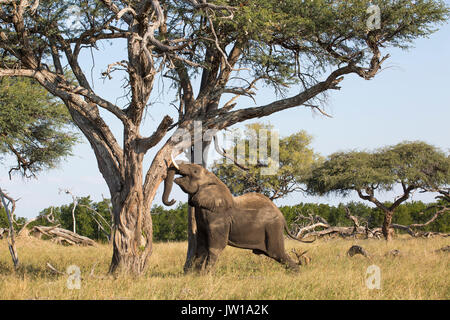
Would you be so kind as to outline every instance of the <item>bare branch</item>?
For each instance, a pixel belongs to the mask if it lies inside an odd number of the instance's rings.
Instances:
[[[29,224],[38,220],[42,218],[44,218],[49,222],[52,224],[56,224],[55,223],[53,212],[53,206],[52,208],[51,206],[50,211],[47,215],[38,215],[37,217],[27,220],[18,233],[18,237],[19,236],[24,233],[26,229]]]
[[[205,0],[200,0],[200,4],[197,0],[183,0],[186,2],[190,3],[194,8],[201,9],[207,8],[215,11],[219,11],[224,10],[228,11],[229,15],[230,16],[223,17],[223,19],[233,19],[234,15],[234,11],[238,9],[231,6],[220,5],[216,5],[211,3],[207,3],[207,1]]]
[[[121,13],[120,17],[123,20],[128,24],[132,24],[134,17],[133,19],[133,15],[128,12],[122,12],[116,4],[114,4],[112,0],[101,0],[101,2],[109,8],[112,12],[116,14],[116,18]]]
[[[161,140],[166,134],[173,122],[172,118],[168,116],[165,116],[154,133],[149,137],[142,139],[138,140],[138,145],[139,145],[138,149],[140,153],[144,153],[148,151],[148,150],[160,142]]]
[[[242,109],[222,114],[219,110],[213,113],[209,114],[206,123],[207,127],[212,127],[218,129],[222,129],[243,121],[255,118],[264,117],[283,110],[303,105],[319,94],[331,89],[338,89],[338,85],[343,79],[343,75],[355,72],[355,65],[348,65],[348,66],[337,69],[329,75],[327,79],[307,89],[295,96],[279,100],[263,106]]]
[[[14,267],[16,269],[18,268],[19,262],[18,256],[15,244],[15,231],[13,225],[13,219],[14,213],[16,206],[16,201],[11,197],[4,193],[0,187],[0,192],[1,204],[5,210],[7,217],[9,225],[9,233],[8,244],[10,253],[13,261]],[[6,202],[7,199],[9,203]]]
[[[324,111],[318,106],[317,105],[307,104],[306,103],[302,105],[304,105],[304,106],[312,108],[313,110],[317,110],[318,111],[323,115],[330,118],[334,118],[332,116],[328,114]]]
[[[227,154],[224,148],[221,150],[218,144],[217,138],[218,137],[214,136],[214,142],[215,150],[221,155],[226,158],[231,160],[237,167],[245,171],[249,171],[250,169],[247,167],[241,164],[236,160],[232,157]]]

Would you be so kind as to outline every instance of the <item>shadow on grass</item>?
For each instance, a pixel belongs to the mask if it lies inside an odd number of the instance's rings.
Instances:
[[[180,271],[169,271],[165,272],[157,271],[156,269],[152,269],[145,273],[145,276],[151,278],[155,277],[162,278],[181,278],[185,276],[184,272],[182,270]]]
[[[6,276],[15,276],[23,279],[25,276],[33,278],[56,279],[61,276],[65,276],[62,274],[57,274],[53,272],[44,266],[38,266],[30,264],[22,263],[19,262],[19,265],[17,269],[14,269],[13,265],[0,260],[0,274]]]

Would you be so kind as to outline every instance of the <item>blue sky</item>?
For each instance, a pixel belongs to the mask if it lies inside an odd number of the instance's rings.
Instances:
[[[450,148],[450,82],[448,78],[450,71],[450,25],[447,24],[429,38],[415,41],[414,48],[407,51],[389,49],[382,54],[390,53],[391,57],[385,62],[383,71],[372,80],[367,81],[355,76],[349,76],[341,83],[342,89],[329,95],[325,110],[334,117],[328,118],[301,107],[284,111],[260,120],[271,123],[283,137],[303,129],[315,138],[311,144],[315,151],[325,156],[337,151],[344,151],[353,149],[370,150],[408,140],[421,140],[434,145],[448,152]],[[51,205],[59,205],[71,202],[71,196],[59,192],[60,188],[69,189],[78,196],[90,195],[93,200],[98,201],[102,199],[102,195],[109,198],[109,192],[98,169],[94,155],[89,145],[85,140],[74,148],[74,155],[63,162],[59,168],[40,174],[38,179],[26,180],[16,175],[11,181],[6,174],[9,163],[2,163],[4,173],[0,178],[0,186],[16,199],[20,199],[17,203],[16,215],[29,218],[36,216],[41,210]],[[121,75],[117,74],[112,81],[100,81],[100,73],[105,70],[108,63],[121,60],[126,50],[119,50],[114,46],[94,52],[95,64],[92,72],[96,91],[100,94],[114,102],[123,92],[120,86]],[[155,103],[145,120],[143,133],[151,133],[165,113],[166,107],[173,97],[164,94],[168,86],[159,82],[156,89],[159,93],[152,98]],[[339,197],[305,197],[301,194],[295,194],[277,202],[278,205],[306,202],[319,202],[333,204],[359,199],[354,195],[343,199]],[[274,96],[270,89],[263,88],[258,91],[257,103],[262,104],[272,101]],[[83,59],[85,70],[90,70],[93,64],[88,50]],[[114,132],[120,135],[121,128],[118,122],[106,116]],[[187,197],[179,190],[174,190],[173,197],[180,201],[186,201]],[[412,199],[431,201],[433,196],[415,194]],[[153,203],[161,205],[162,184]],[[240,106],[254,106],[253,101],[248,100],[239,100]],[[392,194],[385,194],[380,197],[384,200],[394,199]],[[151,159],[154,153],[150,153],[145,159]],[[118,100],[118,104],[126,103],[124,99]]]

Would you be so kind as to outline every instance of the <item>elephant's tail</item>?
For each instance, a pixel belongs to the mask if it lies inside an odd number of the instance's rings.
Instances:
[[[291,239],[296,240],[303,243],[311,243],[315,241],[316,239],[316,238],[313,240],[308,241],[299,239],[290,233],[290,232],[287,225],[286,221],[285,220],[284,227],[284,228],[287,234]]]

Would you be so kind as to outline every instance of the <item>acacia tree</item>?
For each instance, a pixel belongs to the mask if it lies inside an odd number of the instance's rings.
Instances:
[[[393,146],[388,147],[372,152],[358,152],[354,151],[345,153],[341,152],[332,154],[320,165],[313,169],[312,173],[307,183],[307,187],[310,193],[321,195],[332,193],[347,195],[352,191],[356,192],[361,199],[371,202],[384,212],[384,219],[382,227],[382,231],[386,240],[392,239],[390,230],[393,215],[399,205],[408,200],[414,191],[429,192],[435,192],[439,193],[438,197],[448,200],[448,192],[446,188],[450,183],[450,157],[437,148],[422,142],[404,142]],[[379,200],[378,194],[387,191],[396,191],[395,186],[401,187],[401,192],[392,203],[386,204]]]
[[[17,163],[9,169],[9,177],[15,171],[19,172],[26,177],[30,177],[43,170],[56,167],[59,162],[70,154],[73,146],[77,140],[77,135],[69,130],[71,122],[70,116],[63,104],[45,90],[42,86],[32,79],[20,78],[0,78],[0,155],[4,157],[12,156]],[[0,188],[0,212],[7,217],[9,229],[9,248],[15,268],[17,268],[19,263],[18,255],[15,244],[15,232],[14,228],[15,216],[16,201]]]
[[[312,138],[304,131],[298,132],[286,137],[279,139],[277,149],[272,151],[271,147],[273,138],[271,132],[274,126],[258,123],[254,123],[246,126],[246,130],[243,137],[233,140],[234,144],[230,149],[225,152],[224,156],[231,158],[231,155],[243,156],[243,160],[236,156],[237,165],[230,161],[216,160],[212,167],[212,172],[218,176],[229,188],[232,193],[236,196],[251,192],[261,193],[273,200],[282,198],[293,192],[305,191],[303,186],[309,174],[313,164],[322,158],[313,151],[310,145]],[[267,141],[267,156],[271,156],[274,151],[278,152],[277,159],[279,167],[276,174],[265,174],[262,170],[266,169],[267,163],[261,163],[256,159],[261,159],[260,149],[261,145],[257,143]],[[264,133],[265,138],[260,139],[260,132]],[[245,147],[245,150],[240,151],[238,145]],[[240,162],[245,163],[245,166],[238,167]],[[257,161],[250,161],[251,156]]]
[[[34,176],[41,171],[55,168],[61,160],[70,155],[72,148],[78,139],[78,135],[70,130],[73,126],[70,115],[62,102],[48,93],[41,85],[32,79],[20,78],[0,78],[0,155],[15,158],[16,165],[11,166],[9,173],[10,177],[13,172],[19,172],[24,176],[29,177]]]
[[[317,99],[330,90],[337,90],[344,75],[355,74],[368,81],[377,74],[388,55],[382,56],[380,47],[408,47],[414,39],[432,34],[435,25],[448,19],[449,9],[443,1],[419,0],[414,2],[383,0],[377,1],[381,14],[380,26],[373,23],[373,13],[367,13],[371,0],[336,1],[324,0],[305,1],[289,0],[285,1],[265,0],[252,1],[224,0],[36,0],[1,0],[0,5],[0,49],[1,55],[0,76],[30,77],[37,81],[52,94],[63,100],[74,120],[89,142],[96,156],[98,165],[110,191],[115,223],[114,247],[110,273],[119,270],[140,274],[145,268],[152,249],[152,226],[150,208],[157,189],[166,175],[176,141],[167,134],[176,127],[193,133],[194,121],[201,121],[203,130],[212,129],[220,130],[246,120],[270,115],[276,112],[300,106],[318,108]],[[129,103],[121,105],[103,98],[95,91],[79,61],[80,53],[87,49],[98,48],[105,41],[117,42],[128,53],[125,60],[111,62],[103,74],[106,78],[114,76],[113,71],[121,68],[127,80]],[[169,117],[171,106],[167,103],[167,113],[149,136],[140,135],[144,111],[152,112],[155,108],[150,99],[156,80],[168,81],[178,94],[177,119]],[[278,92],[287,94],[286,88],[295,89],[291,96],[275,96],[267,104],[255,106],[241,105],[237,109],[237,97],[253,97],[261,84],[272,85]],[[123,127],[121,141],[117,140],[101,113],[108,112],[117,118]],[[147,171],[143,171],[144,155],[162,141]],[[67,23],[74,5],[80,8],[79,22],[72,27]],[[78,84],[73,84],[65,75],[66,67],[75,75]]]

